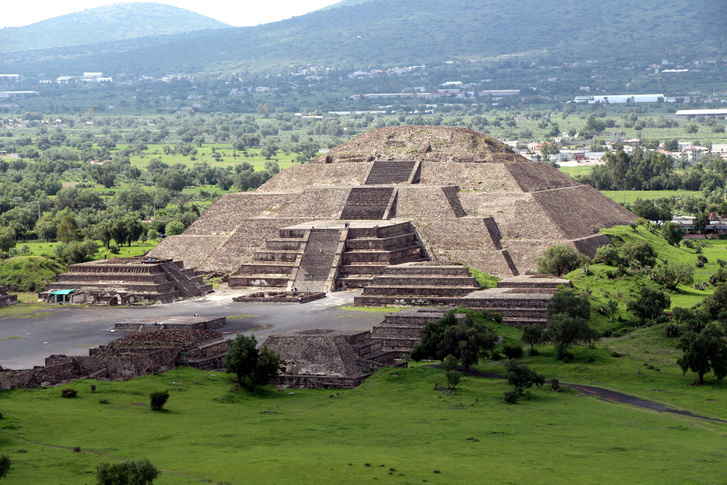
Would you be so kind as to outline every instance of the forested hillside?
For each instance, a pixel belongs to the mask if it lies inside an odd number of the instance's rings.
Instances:
[[[143,37],[185,33],[199,30],[224,28],[229,26],[221,22],[184,9],[162,4],[150,3],[118,3],[53,18],[22,27],[0,29],[0,52],[25,51],[111,42]]]
[[[354,2],[283,21],[254,27],[198,32],[171,37],[143,39],[6,56],[6,68],[19,73],[40,72],[52,74],[78,66],[99,71],[155,74],[171,72],[196,72],[206,70],[264,71],[289,69],[290,65],[373,66],[430,64],[442,60],[484,60],[492,57],[511,56],[526,62],[534,61],[582,63],[593,59],[626,63],[638,60],[659,63],[663,59],[681,60],[682,56],[716,58],[725,54],[724,34],[727,23],[727,4],[710,0],[584,0],[453,0],[444,4],[435,0],[370,0],[363,2]]]

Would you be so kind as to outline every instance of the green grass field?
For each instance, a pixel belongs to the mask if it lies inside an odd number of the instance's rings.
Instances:
[[[434,390],[446,382],[441,370],[418,366],[408,369],[384,369],[357,389],[342,391],[268,388],[257,396],[233,390],[228,376],[221,373],[185,369],[135,379],[126,383],[82,380],[70,384],[80,392],[76,399],[60,398],[60,388],[21,390],[1,393],[0,447],[14,462],[5,484],[92,483],[96,463],[146,457],[164,472],[156,484],[216,483],[357,483],[373,481],[380,483],[562,483],[565,477],[573,483],[717,483],[723,479],[723,464],[727,456],[724,440],[727,425],[672,415],[660,414],[586,397],[572,391],[559,393],[538,389],[516,405],[506,405],[501,398],[508,385],[503,381],[465,376],[453,396]],[[162,413],[149,410],[148,393],[168,388],[171,397]],[[648,374],[641,387],[663,387]]]
[[[632,203],[639,199],[643,200],[676,197],[693,196],[695,197],[703,195],[700,191],[673,190],[645,191],[628,190],[624,191],[600,191],[605,195],[618,203]]]

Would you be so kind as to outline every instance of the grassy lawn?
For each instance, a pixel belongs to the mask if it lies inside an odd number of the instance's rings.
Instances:
[[[76,399],[61,399],[59,388],[20,390],[0,394],[0,406],[5,417],[0,423],[0,447],[14,462],[4,484],[91,483],[96,463],[146,457],[165,473],[154,483],[357,483],[375,481],[389,483],[471,483],[476,476],[479,483],[562,483],[564,476],[572,483],[717,483],[724,479],[723,464],[727,456],[724,440],[727,425],[649,412],[576,394],[535,390],[517,405],[506,405],[501,398],[507,387],[505,381],[464,377],[455,395],[443,394],[433,388],[446,382],[442,370],[418,366],[408,369],[385,369],[353,391],[269,389],[256,396],[233,390],[228,377],[221,373],[186,369],[120,382],[78,380],[70,384],[80,392]],[[168,389],[171,396],[163,412],[152,412],[148,405],[149,391]],[[641,387],[663,387],[651,372]],[[97,385],[96,393],[90,393],[90,384]]]

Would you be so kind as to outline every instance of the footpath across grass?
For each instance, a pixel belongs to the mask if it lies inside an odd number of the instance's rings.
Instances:
[[[77,398],[63,399],[59,388],[20,390],[0,393],[0,447],[14,462],[3,484],[92,483],[97,463],[145,457],[164,472],[156,484],[221,483],[378,483],[562,483],[565,476],[571,483],[717,483],[724,479],[723,465],[727,456],[724,440],[727,425],[656,413],[586,397],[571,391],[559,393],[538,389],[514,406],[501,401],[508,384],[500,380],[464,377],[455,394],[442,393],[434,388],[445,384],[444,372],[418,365],[408,369],[384,369],[353,391],[268,389],[254,396],[235,389],[224,373],[183,369],[121,382],[80,380],[68,384],[79,391]],[[150,391],[169,389],[170,397],[163,411],[154,413],[149,407]]]

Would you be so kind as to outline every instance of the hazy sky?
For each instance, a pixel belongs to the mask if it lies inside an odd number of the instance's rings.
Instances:
[[[162,3],[186,9],[218,20],[234,26],[247,26],[276,21],[304,14],[338,2],[339,0],[183,0],[157,0],[150,3]],[[11,27],[24,26],[50,18],[104,5],[119,3],[132,3],[115,0],[29,0],[11,1],[5,1],[0,16],[0,27]]]

